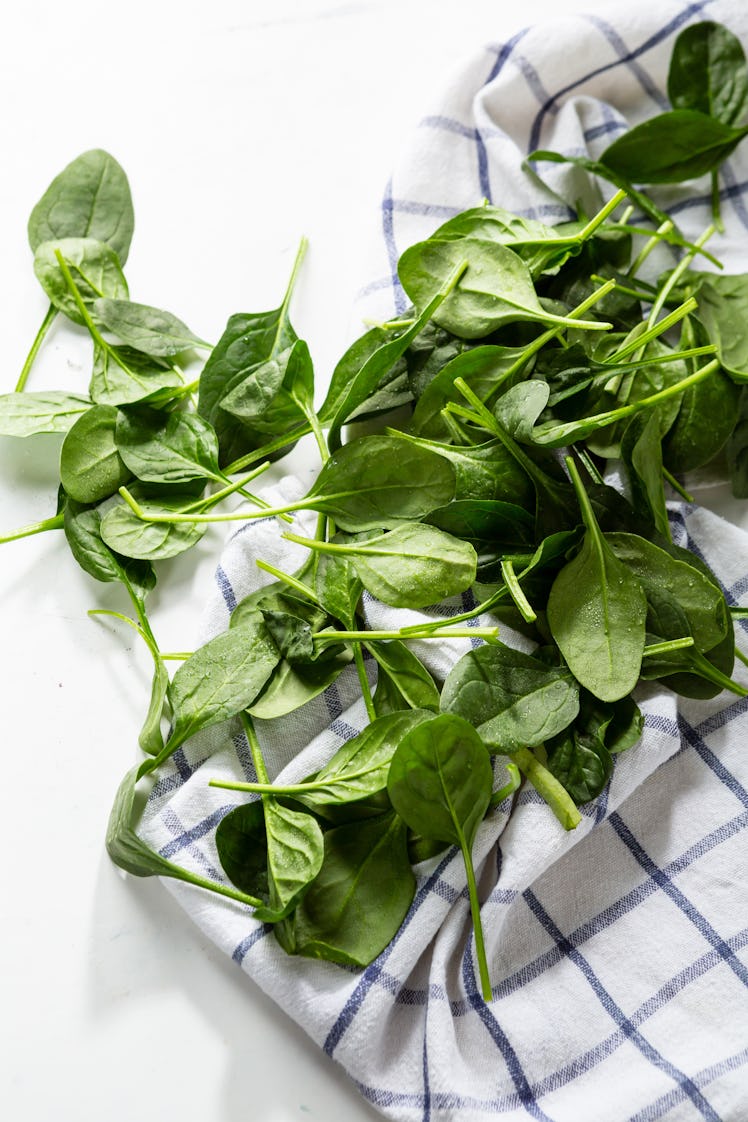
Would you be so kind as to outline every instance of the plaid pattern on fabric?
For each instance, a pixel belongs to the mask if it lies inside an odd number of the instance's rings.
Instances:
[[[748,1117],[748,831],[748,704],[725,693],[709,702],[685,701],[652,683],[637,694],[646,719],[643,741],[618,759],[608,791],[583,809],[582,824],[567,835],[534,791],[523,789],[510,817],[508,802],[491,813],[480,829],[474,852],[494,998],[488,1005],[480,999],[462,859],[452,851],[419,867],[416,899],[397,938],[364,972],[287,956],[249,910],[173,881],[169,886],[195,921],[347,1070],[367,1099],[386,1116],[407,1122],[538,1119],[542,1122],[744,1122]],[[596,188],[573,167],[543,165],[553,196],[520,169],[525,154],[539,146],[596,156],[625,126],[666,108],[665,75],[673,38],[687,23],[706,18],[722,21],[748,43],[748,10],[734,2],[639,4],[611,23],[589,14],[531,30],[480,51],[451,81],[435,111],[422,122],[384,197],[370,283],[358,302],[362,315],[386,316],[406,306],[394,272],[398,254],[453,213],[486,199],[529,217],[558,221],[581,199],[590,213],[600,201]],[[255,778],[245,736],[233,725],[199,735],[178,752],[153,791],[142,833],[164,856],[221,880],[213,828],[241,796],[207,786],[209,777]],[[325,694],[278,722],[256,722],[270,770],[291,782],[315,769],[367,722],[355,672],[347,670]],[[273,521],[258,520],[231,536],[221,557],[205,621],[205,638],[225,628],[235,603],[265,579],[253,563],[257,556],[292,571],[304,551],[281,541]],[[748,589],[748,535],[705,510],[680,502],[670,507],[674,538],[702,556],[716,571],[730,603],[744,603]],[[748,264],[748,154],[737,151],[720,178],[726,234],[710,244],[732,272]],[[708,222],[709,186],[706,180],[656,195],[694,238]],[[418,654],[441,676],[471,642],[457,639],[443,649],[421,642]],[[366,609],[372,625],[401,623],[404,615],[370,601]],[[281,495],[296,499],[305,488],[288,479]],[[311,531],[315,517],[301,514],[298,532]],[[745,645],[748,621],[741,621],[739,639]]]

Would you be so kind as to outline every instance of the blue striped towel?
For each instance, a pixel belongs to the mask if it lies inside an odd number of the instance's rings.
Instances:
[[[581,826],[567,835],[531,789],[520,793],[510,818],[504,803],[483,823],[474,848],[494,998],[488,1005],[479,997],[463,865],[452,851],[419,867],[416,899],[392,945],[364,972],[287,956],[247,909],[176,882],[169,885],[193,919],[349,1073],[365,1097],[386,1116],[406,1122],[538,1119],[544,1122],[744,1122],[748,1117],[748,755],[748,705],[725,693],[709,702],[685,701],[654,684],[639,689],[646,723],[642,742],[619,758],[608,791],[584,809]],[[561,221],[579,198],[592,213],[599,190],[573,167],[545,165],[551,196],[520,170],[523,157],[536,146],[596,155],[628,124],[665,109],[665,75],[674,36],[688,23],[707,18],[722,21],[748,43],[748,10],[735,1],[627,5],[613,23],[587,14],[529,30],[480,51],[455,77],[418,131],[387,189],[369,285],[358,304],[362,315],[385,316],[405,306],[394,272],[397,255],[450,215],[485,198],[529,217]],[[253,777],[247,744],[237,726],[202,733],[179,751],[152,793],[143,833],[165,856],[220,879],[213,828],[240,797],[207,786],[208,777]],[[367,721],[354,672],[345,672],[325,694],[289,717],[257,724],[271,773],[293,780],[316,769]],[[258,584],[257,555],[290,571],[301,559],[269,519],[232,535],[222,554],[205,620],[205,638],[225,628],[233,605]],[[702,556],[718,574],[730,603],[744,603],[748,587],[748,536],[704,509],[679,502],[670,506],[674,538]],[[748,267],[748,144],[720,176],[726,234],[711,244],[731,272]],[[675,214],[688,237],[695,237],[708,222],[709,186],[706,180],[658,197]],[[471,643],[462,639],[440,649],[423,642],[417,651],[440,676]],[[371,624],[403,622],[403,615],[368,602]],[[288,479],[281,493],[293,499],[306,490],[306,482]],[[302,534],[314,524],[302,513],[297,520]],[[748,623],[741,621],[739,639],[745,645]]]

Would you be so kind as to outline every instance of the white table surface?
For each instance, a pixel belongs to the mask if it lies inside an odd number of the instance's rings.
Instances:
[[[526,0],[519,6],[488,0],[131,0],[128,4],[29,0],[6,11],[1,51],[0,302],[4,340],[2,387],[11,390],[47,304],[34,278],[25,230],[29,211],[54,175],[82,150],[101,146],[115,155],[130,176],[137,225],[127,272],[133,299],[170,308],[207,340],[217,339],[230,312],[268,309],[278,303],[301,234],[311,243],[292,309],[295,327],[310,343],[321,385],[350,338],[350,303],[366,277],[366,247],[376,231],[381,193],[398,151],[452,66],[486,42],[504,39],[525,24],[580,9],[584,0]],[[121,776],[137,757],[136,736],[147,700],[149,656],[123,627],[87,618],[89,607],[128,607],[120,589],[95,583],[73,563],[61,534],[51,533],[0,547],[2,634],[4,920],[0,929],[0,1100],[3,1117],[19,1122],[197,1122],[371,1119],[378,1117],[334,1064],[235,966],[202,937],[158,881],[123,878],[107,859],[102,843],[111,802]],[[58,438],[0,439],[0,534],[54,512]],[[194,642],[220,536],[217,531],[189,554],[166,566],[152,605],[154,628],[164,649],[188,649]],[[79,333],[58,324],[34,370],[28,388],[86,387],[87,348]],[[588,3],[598,14],[609,5]]]

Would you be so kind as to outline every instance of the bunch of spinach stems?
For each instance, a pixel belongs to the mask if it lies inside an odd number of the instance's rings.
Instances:
[[[471,850],[480,823],[527,778],[566,830],[580,823],[579,806],[601,794],[617,754],[638,742],[644,721],[633,694],[640,680],[656,680],[686,698],[748,693],[731,677],[736,650],[733,621],[747,610],[728,606],[717,578],[697,556],[672,544],[664,487],[686,495],[677,477],[721,458],[730,471],[735,496],[748,497],[748,337],[737,323],[748,310],[748,275],[725,275],[706,245],[720,225],[718,167],[747,132],[748,74],[741,44],[725,27],[704,21],[677,38],[667,81],[672,110],[624,132],[597,160],[569,159],[618,188],[599,212],[552,228],[484,203],[457,215],[401,256],[397,272],[413,307],[400,319],[370,326],[339,359],[321,408],[315,409],[312,360],[290,323],[289,305],[303,245],[282,304],[269,312],[233,314],[216,346],[208,346],[171,313],[131,301],[123,269],[133,231],[132,203],[124,170],[102,149],[86,152],[61,171],[32,211],[28,228],[36,275],[51,303],[14,392],[0,397],[1,434],[63,433],[57,513],[1,540],[62,528],[76,561],[94,578],[124,585],[134,614],[112,613],[136,629],[153,656],[153,694],[139,738],[145,759],[125,776],[112,811],[106,845],[114,862],[136,876],[169,875],[251,906],[287,952],[359,967],[373,961],[399,929],[416,891],[413,865],[456,845],[464,860],[483,998],[492,997]],[[278,533],[308,550],[306,562],[293,574],[257,559],[269,582],[236,605],[228,630],[190,654],[161,652],[145,608],[159,562],[191,548],[212,521],[240,522],[277,517]],[[138,786],[202,728],[239,719],[255,762],[256,783],[213,782],[250,795],[216,827],[216,845],[229,884],[205,879],[159,856],[136,833]],[[256,729],[315,698],[353,666],[370,722],[317,772],[287,787],[271,783]],[[91,334],[94,358],[88,394],[27,391],[27,378],[48,329],[60,314]],[[318,445],[321,470],[304,499],[274,508],[250,489],[270,464],[310,432]],[[692,245],[640,185],[677,183],[705,175],[712,176],[714,221]],[[363,590],[394,609],[420,610],[451,600],[449,612],[386,631],[368,628],[362,609]],[[437,682],[408,644],[482,638]],[[292,533],[290,515],[303,509],[318,514],[313,537]],[[501,641],[504,625],[532,640],[531,655]],[[653,277],[647,268],[665,245],[676,264]],[[181,363],[206,350],[200,377],[190,381]],[[538,151],[529,170],[566,156]],[[622,470],[623,489],[605,483],[610,465]],[[365,662],[377,663],[373,693]]]

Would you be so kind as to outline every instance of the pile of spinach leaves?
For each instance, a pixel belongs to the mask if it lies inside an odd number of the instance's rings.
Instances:
[[[134,227],[127,176],[110,154],[87,151],[61,172],[34,208],[28,226],[35,272],[50,304],[14,391],[0,397],[0,434],[62,433],[56,513],[1,540],[62,529],[77,562],[95,579],[124,585],[134,613],[123,618],[141,635],[153,658],[153,689],[140,736],[144,760],[127,774],[117,795],[106,842],[113,861],[136,876],[171,875],[251,906],[289,953],[364,967],[392,940],[416,891],[413,865],[454,844],[464,859],[483,996],[492,996],[471,853],[479,825],[527,779],[567,830],[580,822],[578,806],[598,797],[610,778],[616,755],[637,743],[644,723],[634,695],[640,680],[656,680],[686,698],[748,693],[732,676],[736,653],[733,616],[717,578],[699,558],[672,543],[666,506],[669,489],[685,494],[677,476],[723,458],[737,496],[748,497],[748,338],[740,326],[748,309],[748,276],[724,276],[705,247],[714,227],[691,245],[641,187],[709,174],[717,185],[718,166],[747,132],[748,72],[742,47],[726,28],[708,21],[685,29],[675,43],[667,88],[674,110],[631,129],[586,167],[619,188],[598,214],[551,228],[484,203],[451,219],[399,258],[399,279],[413,307],[397,321],[373,325],[340,358],[318,409],[310,350],[291,325],[289,306],[303,245],[282,302],[269,312],[233,314],[215,346],[205,343],[172,313],[131,301],[123,269]],[[242,521],[277,515],[279,532],[308,550],[301,569],[287,574],[258,559],[270,582],[237,604],[228,630],[187,656],[172,677],[146,612],[159,562],[191,548],[212,521]],[[241,723],[255,765],[255,783],[214,783],[250,796],[225,814],[215,832],[227,884],[210,882],[154,853],[136,833],[139,786],[199,730],[234,719]],[[318,771],[291,785],[271,784],[256,725],[291,713],[324,691],[347,668],[358,674],[369,723]],[[89,333],[93,348],[88,394],[26,389],[35,356],[59,314]],[[266,466],[309,433],[317,441],[321,470],[304,499],[272,508],[249,487]],[[409,644],[466,635],[485,640],[458,660],[443,681],[435,679]],[[363,591],[396,609],[420,609],[452,600],[448,613],[385,632],[366,626]],[[656,277],[643,267],[663,241],[680,250],[677,266]],[[296,510],[317,512],[316,533],[304,538],[287,528]],[[506,625],[533,640],[526,654],[499,637]],[[625,495],[604,482],[609,464],[623,465]],[[208,353],[198,377],[186,376],[201,350]],[[475,606],[458,611],[452,599],[467,593]],[[370,688],[365,661],[376,663],[376,688]]]

